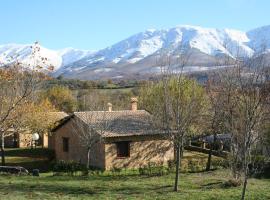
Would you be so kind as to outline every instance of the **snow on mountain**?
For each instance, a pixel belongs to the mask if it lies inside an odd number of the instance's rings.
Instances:
[[[11,63],[15,61],[19,61],[23,63],[25,65],[30,67],[37,64],[41,66],[54,66],[55,69],[57,69],[61,66],[62,60],[62,58],[58,56],[57,52],[48,49],[36,44],[35,47],[39,49],[35,55],[32,54],[33,50],[33,45],[8,44],[6,45],[1,45],[0,48],[0,64],[7,64]],[[46,61],[42,60],[42,58],[46,58]]]
[[[75,49],[70,47],[68,48],[62,49],[58,51],[57,50],[58,55],[62,58],[62,61],[61,66],[65,66],[70,64],[83,58],[84,57],[88,56],[94,53],[94,51],[87,50],[83,50]]]
[[[0,45],[0,65],[7,64],[11,63],[15,61],[19,61],[26,65],[30,67],[34,65],[38,64],[42,66],[53,66],[55,71],[62,67],[70,64],[78,60],[83,58],[83,57],[91,55],[94,51],[85,50],[81,50],[70,48],[66,48],[58,51],[50,50],[41,46],[38,44],[32,45],[28,44],[24,45],[20,44],[8,44],[6,45]],[[33,46],[38,49],[34,57],[32,53],[33,51]],[[43,57],[47,60],[42,60]]]
[[[197,26],[183,25],[171,28],[159,30],[153,29],[149,29],[143,32],[134,35],[111,46],[95,52],[91,51],[68,48],[56,51],[47,49],[40,46],[40,56],[48,58],[47,62],[51,65],[55,66],[55,75],[62,74],[71,77],[82,77],[90,80],[94,76],[97,78],[103,75],[114,77],[122,77],[126,74],[151,71],[151,68],[157,67],[156,58],[164,53],[174,55],[191,52],[193,54],[192,61],[195,63],[189,63],[190,66],[213,66],[217,58],[229,56],[232,60],[237,57],[249,57],[261,52],[262,47],[266,52],[270,52],[270,26],[262,27],[246,32],[230,29],[225,29],[205,28]],[[8,63],[14,61],[14,56],[26,63],[30,62],[31,49],[29,45],[8,44],[0,46],[0,63]]]
[[[270,49],[270,26],[265,26],[251,30],[247,32],[247,35],[250,40],[251,41],[247,44],[252,48],[258,53],[262,51],[266,51]]]
[[[205,54],[212,56],[216,56],[222,54],[232,57],[243,56],[252,56],[255,51],[246,44],[250,41],[245,32],[228,29],[215,29],[184,25],[169,29],[159,30],[151,29],[141,33],[139,33],[109,47],[99,51],[92,55],[84,58],[84,65],[95,65],[101,63],[135,63],[151,55],[155,55],[161,51],[175,52],[181,48],[190,49],[196,49]]]

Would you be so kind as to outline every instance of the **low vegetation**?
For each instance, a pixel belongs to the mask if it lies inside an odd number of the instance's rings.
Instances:
[[[181,174],[180,191],[176,193],[172,191],[172,186],[174,175],[170,174],[162,176],[151,176],[131,175],[93,174],[86,176],[54,176],[50,173],[41,174],[41,177],[37,177],[25,176],[21,177],[15,176],[0,176],[0,199],[10,200],[29,199],[190,199],[199,199],[203,200],[216,199],[239,199],[241,192],[241,186],[233,186],[227,183],[229,176],[229,171],[217,170],[217,171],[194,173],[185,173]],[[270,179],[250,179],[249,188],[247,194],[247,199],[270,199]]]
[[[25,168],[31,172],[34,169],[38,169],[42,172],[48,172],[51,167],[53,158],[54,158],[54,152],[48,149],[38,148],[33,149],[25,148],[17,149],[19,148],[15,148],[13,149],[6,149],[6,164],[9,166],[21,166]]]
[[[205,170],[207,159],[207,154],[188,151],[185,152],[182,162],[182,172],[180,178],[180,192],[174,193],[172,187],[174,176],[172,162],[171,167],[165,168],[149,165],[140,170],[116,169],[107,172],[97,171],[90,171],[89,174],[79,171],[71,173],[57,173],[53,172],[52,162],[53,153],[46,149],[39,148],[35,149],[7,149],[7,165],[19,165],[25,167],[30,171],[36,168],[41,170],[40,177],[27,176],[5,175],[0,175],[0,199],[12,200],[27,199],[208,199],[239,199],[241,194],[241,186],[230,180],[230,171],[223,168],[224,160],[220,158],[213,156],[213,166],[214,170],[207,172]],[[270,179],[259,179],[251,178],[247,194],[247,199],[270,199]],[[71,162],[70,166],[74,166]]]

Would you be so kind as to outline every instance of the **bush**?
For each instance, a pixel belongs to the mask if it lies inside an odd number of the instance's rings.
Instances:
[[[224,184],[224,187],[237,187],[241,185],[241,181],[239,180],[233,179],[231,179],[229,180],[225,182],[224,182],[223,186]]]
[[[230,161],[228,159],[224,159],[221,158],[217,159],[213,159],[212,162],[212,168],[215,169],[229,168],[230,166]]]
[[[157,165],[156,163],[150,162],[148,164],[139,168],[139,173],[140,175],[155,176],[160,176],[165,175],[169,173],[169,171],[165,166],[161,165]]]
[[[176,165],[175,160],[168,160],[167,164],[168,166],[168,171],[170,172],[174,172],[176,167]]]
[[[66,161],[60,160],[54,165],[53,170],[54,175],[58,175],[65,174],[72,175],[72,176],[78,172],[79,171],[88,171],[84,165],[77,163],[73,161]]]
[[[200,160],[196,160],[190,159],[192,160],[188,160],[188,170],[191,172],[197,172],[203,170],[203,167],[205,166],[201,166],[201,162]]]
[[[113,175],[119,175],[121,171],[121,168],[113,167],[111,171]]]
[[[252,158],[253,162],[253,163],[249,165],[250,176],[251,175],[255,175],[255,177],[262,177],[269,178],[270,176],[270,162],[269,158],[266,157],[261,155],[257,155]]]

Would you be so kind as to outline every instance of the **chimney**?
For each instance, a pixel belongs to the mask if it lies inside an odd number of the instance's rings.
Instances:
[[[110,103],[106,104],[108,105],[108,111],[111,112],[112,112],[112,104]]]
[[[136,97],[132,97],[131,100],[131,111],[137,111],[137,103],[138,101]]]

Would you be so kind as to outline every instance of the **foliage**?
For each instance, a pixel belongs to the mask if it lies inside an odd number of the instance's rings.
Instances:
[[[55,175],[59,175],[64,174],[73,175],[80,171],[89,171],[86,168],[86,166],[73,161],[67,161],[61,160],[57,162],[56,162],[53,168],[53,171]]]
[[[91,80],[85,80],[71,79],[67,79],[62,76],[60,76],[56,78],[52,78],[46,81],[43,85],[44,89],[49,89],[56,86],[61,86],[66,87],[72,90],[83,90],[88,89],[86,90],[97,89],[114,89],[129,88],[136,87],[140,85],[140,82],[135,80],[95,80],[97,81]]]
[[[107,111],[107,105],[110,101],[113,107],[113,110],[126,110],[130,109],[130,98],[134,96],[135,96],[135,92],[131,89],[95,89],[91,90],[79,90],[77,94],[78,105],[78,109],[83,111],[88,110],[93,110],[93,105],[95,105],[94,111],[95,110],[102,110],[106,109]]]
[[[65,87],[61,86],[56,86],[54,87],[49,89],[43,92],[41,92],[40,97],[41,95],[41,99],[48,99],[55,108],[60,111],[71,112],[76,110],[77,105],[76,100],[72,93],[72,91]]]
[[[224,184],[224,187],[228,188],[226,187],[237,187],[241,185],[241,181],[236,179],[229,179],[228,181],[224,182],[223,186]]]
[[[200,122],[204,113],[207,109],[207,98],[204,89],[194,80],[189,79],[179,74],[174,75],[166,74],[161,80],[156,83],[146,85],[141,91],[140,97],[145,109],[149,111],[153,115],[155,131],[157,130],[166,133],[166,137],[172,142],[176,150],[176,169],[174,190],[178,191],[179,170],[183,152],[186,141],[191,135],[200,134],[203,130],[203,129],[199,122]]]
[[[160,176],[165,175],[169,173],[168,168],[164,167],[166,166],[160,165],[159,165],[153,162],[149,162],[148,164],[139,168],[139,173],[140,175],[155,176]]]
[[[200,172],[205,170],[206,162],[207,164],[207,159],[205,158],[200,158],[192,157],[194,158],[183,159],[181,165],[181,171],[184,172],[192,172],[192,173],[196,172]],[[229,161],[225,159],[215,157],[212,161],[212,170],[220,169],[224,169],[229,168]],[[176,167],[176,163],[175,160],[169,160],[167,164],[168,170],[170,172],[175,172]]]
[[[54,126],[55,122],[58,120],[57,116],[53,114],[53,113],[57,111],[48,99],[45,99],[38,103],[30,102],[24,105],[21,110],[22,113],[19,126],[22,127],[29,129],[34,133],[40,133],[38,134],[48,133],[50,129]]]
[[[175,77],[170,77],[166,84],[164,81],[160,81],[157,83],[149,83],[143,87],[140,92],[140,98],[142,107],[154,115],[155,119],[160,126],[165,126],[161,128],[166,129],[168,125],[170,130],[178,130],[179,125],[178,113],[179,115],[181,111],[181,117],[190,122],[181,127],[182,131],[191,134],[195,134],[201,132],[201,128],[202,126],[198,123],[201,118],[200,118],[206,110],[207,104],[207,98],[204,89],[194,80],[188,79],[183,77],[179,78]],[[166,95],[164,92],[166,86]],[[164,124],[166,120],[168,124]],[[169,119],[164,119],[167,117]]]

